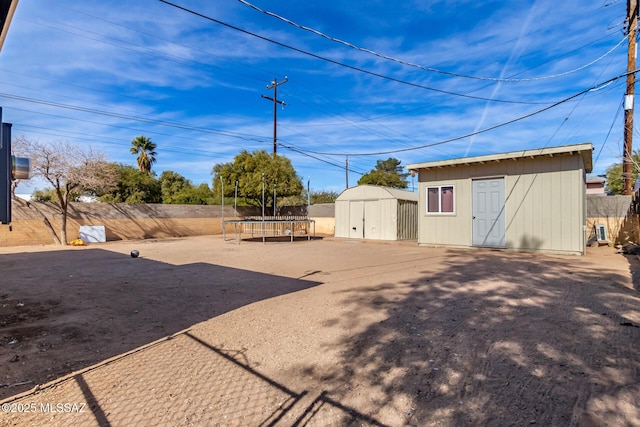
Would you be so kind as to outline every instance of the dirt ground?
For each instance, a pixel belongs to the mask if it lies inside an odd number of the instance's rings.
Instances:
[[[636,256],[617,255],[612,247],[590,248],[585,258],[419,247],[414,242],[386,243],[326,239],[288,243],[224,243],[219,235],[195,238],[96,244],[85,247],[36,247],[0,248],[0,373],[1,425],[118,426],[124,425],[229,426],[438,426],[577,425],[640,426],[640,264]],[[140,250],[140,258],[129,257],[131,249]]]

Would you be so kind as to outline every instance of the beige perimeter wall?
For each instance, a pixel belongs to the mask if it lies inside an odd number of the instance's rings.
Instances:
[[[222,221],[223,211],[221,206],[143,204],[137,205],[93,203],[71,203],[69,211],[67,225],[67,241],[79,238],[79,230],[81,225],[104,225],[107,241],[222,234]],[[54,243],[51,233],[45,225],[44,217],[50,222],[55,233],[59,236],[61,215],[51,203],[30,203],[28,207],[26,202],[19,200],[13,203],[11,232],[7,225],[0,225],[0,246],[41,245]],[[312,205],[310,210],[311,218],[315,220],[315,231],[317,235],[334,235],[333,204],[326,205]],[[239,207],[237,214],[232,207],[225,206],[224,213],[225,220],[261,214],[259,209],[248,207]],[[228,224],[227,231],[232,233],[234,229]]]
[[[472,165],[423,170],[419,174],[419,243],[438,246],[472,247],[472,179],[505,177],[505,224],[507,249],[560,253],[583,254],[585,245],[586,208],[585,203],[584,170],[582,159],[578,154],[533,159],[511,160]],[[432,185],[454,185],[455,215],[426,215],[426,187]]]
[[[600,224],[605,226],[607,231],[607,236],[611,244],[618,244],[625,243],[630,241],[635,242],[639,241],[637,216],[630,212],[630,207],[632,204],[632,196],[625,196],[619,195],[613,196],[591,195],[587,195],[587,237],[595,236],[595,225]]]

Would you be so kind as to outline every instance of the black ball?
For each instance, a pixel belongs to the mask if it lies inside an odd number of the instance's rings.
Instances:
[[[139,255],[139,251],[137,250],[132,250],[130,254],[132,258],[137,258]]]

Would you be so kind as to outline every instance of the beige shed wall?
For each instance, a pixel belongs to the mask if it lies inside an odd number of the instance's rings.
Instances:
[[[423,170],[419,173],[420,206],[418,243],[439,246],[472,247],[472,179],[505,177],[505,224],[507,249],[579,254],[584,253],[586,216],[585,207],[584,170],[582,158],[578,155],[564,155],[531,159],[507,160],[491,163]],[[434,185],[455,185],[455,215],[426,215],[426,187]]]

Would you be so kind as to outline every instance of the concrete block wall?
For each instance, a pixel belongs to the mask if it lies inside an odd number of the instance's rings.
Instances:
[[[221,206],[197,205],[139,205],[88,203],[71,203],[67,227],[68,241],[79,237],[79,229],[81,225],[105,225],[107,240],[121,240],[222,234],[221,221],[223,212]],[[44,245],[54,243],[53,237],[43,223],[43,214],[50,221],[56,233],[60,231],[60,215],[53,204],[32,202],[30,207],[23,201],[16,201],[13,205],[13,217],[12,232],[7,225],[0,225],[0,246]],[[612,239],[622,237],[634,241],[640,240],[638,233],[638,222],[636,216],[626,217],[631,203],[631,196],[587,196],[587,237],[592,231],[595,223],[605,224]],[[310,216],[315,222],[315,233],[321,236],[333,236],[335,231],[335,204],[318,204],[310,206]],[[230,219],[261,215],[261,209],[253,207],[238,207],[237,214],[231,206],[224,206],[224,219]],[[295,213],[306,214],[305,208]],[[227,232],[232,234],[233,230],[229,225]]]
[[[107,241],[124,240],[222,234],[222,215],[226,219],[241,218],[254,215],[261,215],[261,209],[253,207],[238,207],[237,213],[232,206],[225,206],[223,211],[221,206],[201,205],[180,205],[146,204],[135,205],[96,203],[71,203],[69,209],[67,223],[67,241],[79,238],[80,225],[104,225]],[[61,215],[54,204],[37,202],[28,203],[19,200],[13,203],[11,232],[7,225],[0,225],[0,246],[46,245],[55,243],[51,233],[45,225],[44,216],[50,222],[55,232],[59,237]],[[316,235],[333,235],[334,225],[334,217],[312,217],[316,222]],[[332,205],[312,205],[309,213],[321,215],[332,215]],[[228,224],[226,232],[233,233],[233,227]]]
[[[595,234],[595,225],[600,224],[604,225],[607,231],[607,235],[612,244],[623,243],[630,241],[638,242],[638,223],[637,218],[633,215],[629,215],[629,211],[632,204],[632,196],[620,196],[587,195],[587,238]]]

